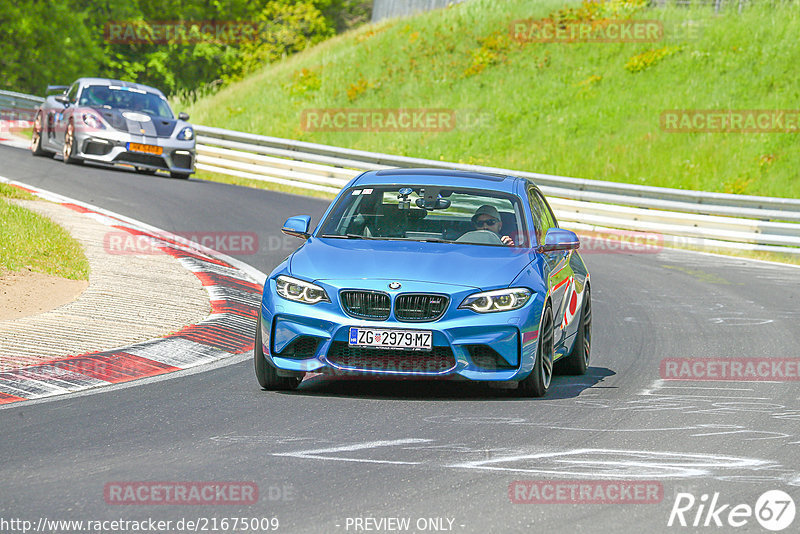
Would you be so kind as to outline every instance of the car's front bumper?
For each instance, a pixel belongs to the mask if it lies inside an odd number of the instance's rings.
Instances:
[[[104,130],[82,129],[76,131],[75,138],[76,156],[84,160],[110,164],[124,164],[134,166],[138,168],[154,170],[164,170],[172,172],[190,174],[194,172],[195,158],[196,154],[194,141],[182,141],[172,138],[161,138],[145,136],[134,136],[127,133],[109,129]],[[157,155],[131,151],[127,148],[131,142],[145,145],[158,146],[162,148],[162,154]]]
[[[544,297],[535,294],[525,306],[516,311],[482,314],[458,308],[464,297],[475,292],[475,288],[463,288],[449,293],[451,298],[448,308],[442,318],[432,322],[408,322],[395,320],[393,316],[384,321],[359,319],[348,316],[340,306],[337,288],[325,286],[332,302],[309,305],[286,300],[276,294],[274,279],[266,282],[261,309],[261,332],[264,356],[279,370],[294,372],[314,372],[371,377],[424,377],[494,381],[512,381],[524,379],[533,369],[538,338],[538,329]],[[433,335],[433,351],[353,349],[348,344],[350,327],[360,327],[431,331]],[[410,285],[404,281],[403,292],[423,291],[423,284]],[[437,292],[431,285],[427,285],[428,292]]]

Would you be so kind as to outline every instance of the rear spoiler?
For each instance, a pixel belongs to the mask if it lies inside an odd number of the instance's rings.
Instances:
[[[57,91],[62,93],[67,90],[70,86],[60,85],[48,85],[46,89],[46,94],[50,94],[52,92]]]

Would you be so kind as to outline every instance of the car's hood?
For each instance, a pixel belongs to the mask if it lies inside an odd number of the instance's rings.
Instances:
[[[114,129],[126,132],[135,135],[144,135],[154,137],[170,137],[176,129],[176,123],[181,122],[176,119],[151,115],[146,113],[130,111],[129,110],[101,107],[92,107],[92,109],[103,117]],[[137,115],[142,116],[146,120],[135,120]]]
[[[463,244],[324,238],[312,238],[291,257],[290,272],[296,276],[311,280],[377,279],[425,281],[479,288],[497,287],[507,285],[533,260],[531,250],[514,248]]]

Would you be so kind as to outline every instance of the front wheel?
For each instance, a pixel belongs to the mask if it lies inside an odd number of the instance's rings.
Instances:
[[[282,377],[278,376],[275,368],[266,361],[263,350],[261,331],[261,314],[259,310],[255,336],[254,361],[256,378],[260,386],[266,390],[281,391],[288,391],[296,389],[300,383],[302,379],[295,377]]]
[[[70,164],[80,163],[83,161],[75,157],[74,158],[75,148],[75,132],[74,123],[70,121],[66,130],[63,149],[63,162]]]
[[[43,124],[41,111],[36,114],[34,122],[30,148],[33,155],[36,156],[43,156],[52,157],[53,154],[43,149],[42,146]]]
[[[546,394],[552,380],[554,356],[553,331],[553,319],[549,302],[544,309],[540,323],[539,336],[537,347],[536,359],[533,370],[529,376],[520,382],[517,391],[518,395],[525,397],[542,397]]]

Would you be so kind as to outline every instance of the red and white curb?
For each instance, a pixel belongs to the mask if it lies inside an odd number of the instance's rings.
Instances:
[[[216,362],[253,349],[256,319],[265,275],[256,269],[232,258],[170,233],[91,205],[0,177],[0,181],[20,188],[43,199],[55,202],[92,218],[116,230],[152,240],[153,246],[178,259],[181,265],[196,275],[209,294],[211,313],[206,319],[167,336],[107,351],[83,354],[0,373],[0,405],[75,392],[164,374]]]
[[[15,135],[8,132],[0,131],[0,144],[16,148],[23,149],[29,149],[31,143],[29,139],[25,139]]]

